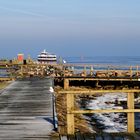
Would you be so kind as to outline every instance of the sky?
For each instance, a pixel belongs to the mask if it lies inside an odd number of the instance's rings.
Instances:
[[[29,53],[34,59],[44,48],[48,51],[64,57],[69,56],[139,56],[140,52],[140,0],[0,0],[0,58],[4,58],[7,57],[11,58],[15,57],[19,53],[24,53],[26,57]]]

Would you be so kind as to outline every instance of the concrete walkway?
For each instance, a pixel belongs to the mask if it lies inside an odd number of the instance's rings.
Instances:
[[[52,83],[51,79],[30,79],[22,81],[17,81],[8,86],[1,94],[0,97],[0,140],[50,140],[49,135],[51,132],[53,128],[52,121],[52,95],[49,90],[49,89],[52,85]]]

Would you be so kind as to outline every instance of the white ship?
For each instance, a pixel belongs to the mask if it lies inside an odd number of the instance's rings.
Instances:
[[[47,63],[56,62],[57,60],[57,56],[54,54],[52,54],[45,51],[47,50],[42,51],[44,52],[40,52],[42,53],[38,55],[38,60],[37,58],[38,62],[43,63]]]

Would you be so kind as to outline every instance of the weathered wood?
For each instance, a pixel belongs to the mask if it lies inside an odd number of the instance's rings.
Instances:
[[[135,126],[134,118],[135,120],[134,116],[134,112],[128,112],[127,115],[127,125],[128,129],[127,127],[129,133],[134,133],[135,131],[134,124]],[[127,96],[127,101],[128,111],[129,109],[132,110],[130,109],[134,110],[134,94],[132,93],[128,93]]]
[[[69,135],[74,134],[75,131],[74,128],[75,130],[74,125],[74,115],[75,114],[71,113],[71,110],[75,109],[74,108],[74,95],[70,94],[67,94],[66,98],[67,96],[66,100],[67,98],[67,134],[71,134]]]
[[[121,78],[123,77],[119,78],[121,77],[110,78],[112,77],[99,77],[101,78],[97,77],[82,77],[76,76],[78,77],[72,76],[70,77],[65,77],[67,78],[71,81],[80,81],[84,80],[89,81],[98,81],[96,80],[100,81],[140,81],[140,78],[131,78],[131,80],[130,79],[129,77],[125,78],[127,77]]]
[[[83,114],[96,113],[129,113],[140,112],[140,109],[108,109],[110,110],[107,109],[105,110],[72,110],[69,112],[76,114]]]
[[[139,93],[140,91],[140,90],[137,90],[134,89],[130,90],[92,90],[76,91],[60,91],[57,93],[62,93],[67,95],[67,133],[70,134],[74,134],[74,114],[81,114],[98,113],[127,113],[127,119],[128,123],[127,124],[128,128],[128,132],[130,133],[134,133],[135,131],[134,123],[135,125],[134,118],[134,113],[136,112],[140,112],[140,109],[134,109],[134,93]],[[96,110],[74,110],[74,94],[80,94],[84,93],[88,94],[103,93],[119,93],[121,92],[128,93],[127,103],[128,107],[128,109],[118,109]]]
[[[131,79],[133,74],[132,67],[133,66],[130,66],[130,77]]]
[[[0,81],[10,81],[15,79],[11,77],[0,77]]]
[[[136,66],[136,75],[138,78],[139,70],[139,66]]]
[[[69,79],[66,79],[65,77],[64,82],[64,87],[65,91],[67,89],[69,89]]]
[[[23,76],[23,65],[21,65],[21,76]]]
[[[133,93],[131,94],[135,93],[139,93],[140,91],[140,89],[135,89],[129,90],[125,89],[127,90],[123,89],[125,90],[76,90],[78,91],[74,90],[73,91],[71,90],[66,90],[58,91],[59,94],[90,94],[105,93],[117,93],[115,94],[120,93]]]
[[[90,69],[90,75],[92,76],[94,72],[93,73],[94,69],[93,71],[93,66],[91,66]]]
[[[86,66],[84,66],[84,73],[83,73],[86,78],[87,73]]]
[[[0,95],[0,140],[46,140],[51,139],[50,136],[51,131],[52,133],[53,125],[49,122],[51,122],[53,117],[52,100],[52,94],[53,93],[49,92],[49,87],[53,85],[52,84],[51,79],[43,79],[33,80],[35,79],[20,81],[16,81],[3,91]]]

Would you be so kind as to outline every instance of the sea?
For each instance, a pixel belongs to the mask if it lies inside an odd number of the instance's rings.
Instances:
[[[91,64],[99,64],[114,65],[120,65],[118,66],[122,65],[131,66],[140,65],[140,56],[98,56],[90,57],[86,57],[80,56],[82,57],[64,57],[64,60],[68,63],[79,63],[77,64],[81,63],[80,64],[84,63]]]

